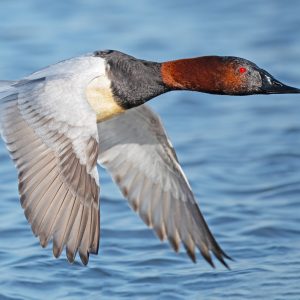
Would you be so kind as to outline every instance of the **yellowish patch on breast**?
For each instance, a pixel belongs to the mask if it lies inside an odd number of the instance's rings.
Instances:
[[[116,102],[114,97],[110,88],[110,83],[109,79],[105,76],[101,76],[94,79],[88,86],[86,92],[87,99],[92,108],[95,112],[97,116],[97,122],[105,121],[106,120],[112,118],[112,117],[125,111],[125,109],[123,108]]]

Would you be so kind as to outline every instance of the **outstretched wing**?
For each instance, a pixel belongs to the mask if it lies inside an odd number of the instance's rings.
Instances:
[[[214,267],[210,254],[210,250],[228,268],[224,258],[230,258],[222,251],[210,231],[199,209],[189,184],[179,164],[174,150],[168,139],[162,124],[157,115],[144,105],[137,108],[132,109],[117,117],[99,124],[98,125],[100,151],[99,156],[99,161],[110,173],[115,181],[119,186],[123,194],[128,200],[131,206],[140,216],[147,225],[153,228],[161,240],[168,239],[175,251],[179,250],[180,241],[182,241],[187,253],[194,262],[196,261],[195,246],[199,249],[204,258]]]
[[[89,253],[97,254],[99,242],[99,199],[98,173],[96,166],[98,154],[98,139],[96,121],[96,117],[83,97],[81,82],[70,75],[54,78],[40,77],[37,72],[33,77],[14,84],[10,89],[10,94],[0,100],[0,120],[1,134],[14,161],[19,173],[19,190],[22,207],[35,235],[39,236],[40,242],[44,248],[53,237],[53,252],[55,257],[59,257],[65,245],[68,261],[73,262],[78,250],[83,264],[88,264]]]

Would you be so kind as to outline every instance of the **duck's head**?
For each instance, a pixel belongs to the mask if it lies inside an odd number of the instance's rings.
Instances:
[[[248,60],[236,57],[208,56],[170,61],[161,63],[147,61],[138,59],[118,51],[110,50],[96,51],[94,55],[105,59],[106,69],[106,77],[109,83],[110,95],[105,103],[102,101],[100,121],[122,112],[129,108],[140,105],[153,98],[163,93],[174,90],[188,90],[214,94],[227,95],[277,94],[290,93],[300,93],[300,89],[294,88],[286,85],[277,80],[267,72]],[[96,88],[99,83],[95,83]]]
[[[206,56],[195,58],[178,60],[174,61],[166,62],[162,64],[162,73],[163,81],[169,86],[176,89],[192,90],[197,91],[215,94],[236,95],[269,94],[300,93],[300,89],[288,86],[277,80],[265,70],[260,68],[252,62],[242,58],[226,56],[225,57],[217,56]]]

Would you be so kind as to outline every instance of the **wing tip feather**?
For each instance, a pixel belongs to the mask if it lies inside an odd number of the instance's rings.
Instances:
[[[82,262],[84,266],[87,266],[89,261],[89,254],[88,250],[86,253],[81,253],[83,252],[79,251],[79,255]]]
[[[185,243],[183,243],[185,249],[187,254],[192,261],[194,263],[198,262],[197,261],[195,253],[195,250],[190,246],[189,246]]]
[[[180,248],[180,242],[176,239],[170,236],[169,235],[168,240],[169,242],[175,252],[178,253]]]

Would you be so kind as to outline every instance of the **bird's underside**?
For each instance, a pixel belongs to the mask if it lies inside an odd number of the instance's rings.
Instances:
[[[18,82],[0,82],[0,117],[1,133],[18,171],[21,204],[34,234],[39,237],[42,246],[46,246],[53,239],[53,254],[58,258],[65,246],[68,260],[73,262],[78,251],[83,264],[88,264],[89,254],[97,254],[100,234],[99,209],[99,194],[97,162],[107,169],[129,203],[147,225],[153,229],[161,240],[168,240],[175,251],[179,251],[180,242],[184,245],[187,253],[192,260],[196,261],[195,248],[199,250],[208,263],[214,266],[210,253],[213,253],[222,264],[228,267],[224,259],[230,259],[221,249],[211,233],[200,211],[188,182],[180,166],[173,148],[157,115],[144,105],[130,109],[118,116],[103,122],[96,124],[96,117],[86,101],[82,101],[81,87],[76,80],[82,80],[71,75],[55,78],[41,72]],[[94,76],[90,71],[86,76]]]

